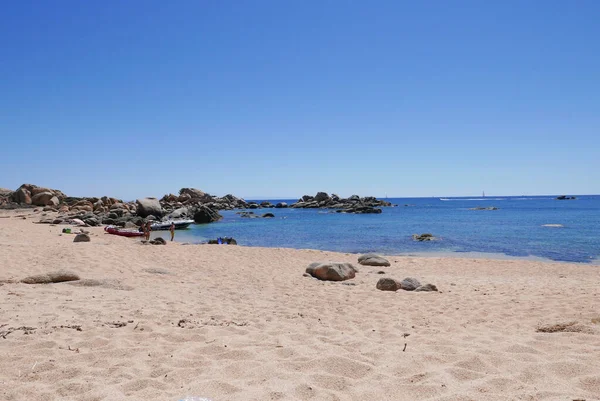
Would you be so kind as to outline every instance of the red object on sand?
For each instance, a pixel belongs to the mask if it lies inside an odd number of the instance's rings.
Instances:
[[[144,235],[144,233],[143,232],[127,230],[121,230],[111,226],[108,226],[103,229],[107,232],[107,233],[126,237],[139,237]]]

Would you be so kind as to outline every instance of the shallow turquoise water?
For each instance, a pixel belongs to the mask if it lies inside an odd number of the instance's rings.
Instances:
[[[541,197],[497,197],[475,198],[391,198],[387,200],[399,206],[383,208],[383,213],[376,215],[359,215],[332,213],[323,209],[258,209],[253,211],[258,214],[272,212],[277,217],[270,219],[251,219],[241,218],[233,211],[222,211],[223,220],[212,224],[194,225],[190,229],[177,231],[176,240],[182,242],[204,242],[211,238],[230,236],[235,238],[239,244],[247,246],[305,248],[357,253],[370,251],[391,254],[442,252],[473,252],[498,253],[510,256],[523,257],[534,256],[558,261],[581,262],[591,262],[600,257],[600,196],[582,196],[575,200],[557,201],[552,196]],[[411,237],[412,233],[432,233],[441,240],[433,242],[414,242]],[[500,209],[493,211],[475,211],[468,208],[494,206]],[[546,224],[562,224],[560,228],[543,227]],[[270,200],[273,204],[282,200]],[[283,200],[292,204],[295,200]]]

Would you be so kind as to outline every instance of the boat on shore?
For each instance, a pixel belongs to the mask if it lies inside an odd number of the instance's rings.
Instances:
[[[127,237],[139,237],[144,235],[144,233],[136,230],[133,230],[123,229],[108,225],[103,229],[109,234],[117,235]]]
[[[175,229],[184,229],[189,227],[189,225],[193,224],[195,220],[179,220],[175,221],[176,220],[173,221],[159,222],[151,224],[151,230],[154,231],[169,230],[172,222],[175,225]]]

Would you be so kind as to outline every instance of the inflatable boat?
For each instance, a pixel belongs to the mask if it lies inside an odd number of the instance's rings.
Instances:
[[[139,237],[144,235],[144,233],[136,230],[132,230],[120,229],[113,226],[106,226],[104,229],[107,233],[126,237]]]

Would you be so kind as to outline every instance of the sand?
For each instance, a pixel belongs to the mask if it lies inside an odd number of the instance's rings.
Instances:
[[[102,228],[90,228],[91,242],[73,243],[73,235],[61,234],[62,226],[32,224],[40,215],[29,211],[0,212],[0,400],[178,400],[191,395],[220,400],[600,400],[600,267],[592,265],[473,259],[389,256],[392,266],[383,268],[357,265],[357,255],[318,251],[217,245],[140,245],[140,241],[104,234]],[[360,270],[355,279],[344,282],[322,282],[302,275],[308,263],[318,261],[353,262]],[[382,292],[374,288],[379,277],[405,278],[409,276],[438,285],[440,293]],[[67,269],[79,274],[87,286],[62,283],[30,285],[18,282],[22,277]]]

